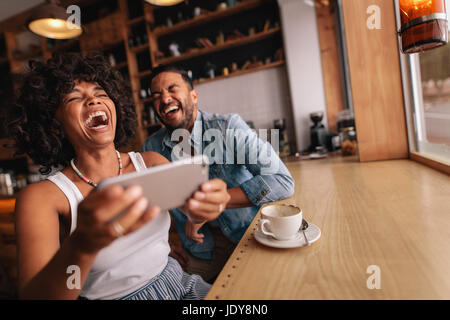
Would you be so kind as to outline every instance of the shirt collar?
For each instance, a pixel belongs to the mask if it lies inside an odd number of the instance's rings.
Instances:
[[[196,119],[194,123],[193,129],[191,133],[191,141],[193,144],[194,145],[201,145],[202,141],[203,133],[203,119],[201,111],[198,108],[197,111],[197,115]]]

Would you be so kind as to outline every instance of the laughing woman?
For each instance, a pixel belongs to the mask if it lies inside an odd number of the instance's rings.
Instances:
[[[18,247],[19,297],[25,299],[202,299],[206,294],[210,286],[198,276],[185,274],[176,260],[169,256],[168,234],[170,223],[169,214],[154,207],[147,209],[147,201],[142,195],[142,190],[138,185],[125,189],[116,185],[98,191],[95,186],[102,179],[169,162],[162,156],[154,152],[134,153],[121,153],[116,150],[135,134],[136,118],[129,89],[118,73],[100,56],[81,57],[77,54],[63,54],[52,58],[47,63],[33,62],[15,106],[10,114],[9,125],[18,153],[25,153],[48,174],[53,166],[63,169],[49,176],[46,180],[30,185],[21,192],[16,203],[16,224]],[[200,220],[214,220],[220,213],[218,208],[225,207],[229,199],[224,181],[215,179],[206,182],[187,204],[192,215]],[[114,222],[108,222],[124,210],[125,214]]]

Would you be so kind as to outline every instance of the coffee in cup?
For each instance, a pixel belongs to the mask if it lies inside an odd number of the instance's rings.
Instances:
[[[299,231],[302,221],[302,211],[298,206],[279,204],[264,206],[261,210],[260,231],[264,234],[272,237],[278,240],[289,240],[294,238]]]

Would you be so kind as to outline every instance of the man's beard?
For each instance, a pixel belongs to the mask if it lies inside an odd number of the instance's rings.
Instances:
[[[194,106],[185,101],[181,106],[181,111],[185,112],[183,120],[175,127],[171,126],[171,125],[166,123],[158,114],[159,113],[155,112],[160,121],[161,121],[170,132],[174,131],[176,129],[192,129],[192,126],[195,119],[193,119],[194,110]]]

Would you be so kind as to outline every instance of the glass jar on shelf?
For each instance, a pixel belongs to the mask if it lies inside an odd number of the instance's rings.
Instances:
[[[351,127],[355,128],[355,121],[353,112],[349,109],[345,109],[337,114],[337,129],[340,133],[343,129]]]
[[[341,146],[341,151],[343,156],[346,156],[355,155],[357,150],[357,145],[356,132],[354,128],[355,127],[347,127],[342,129],[339,135],[340,136]]]

